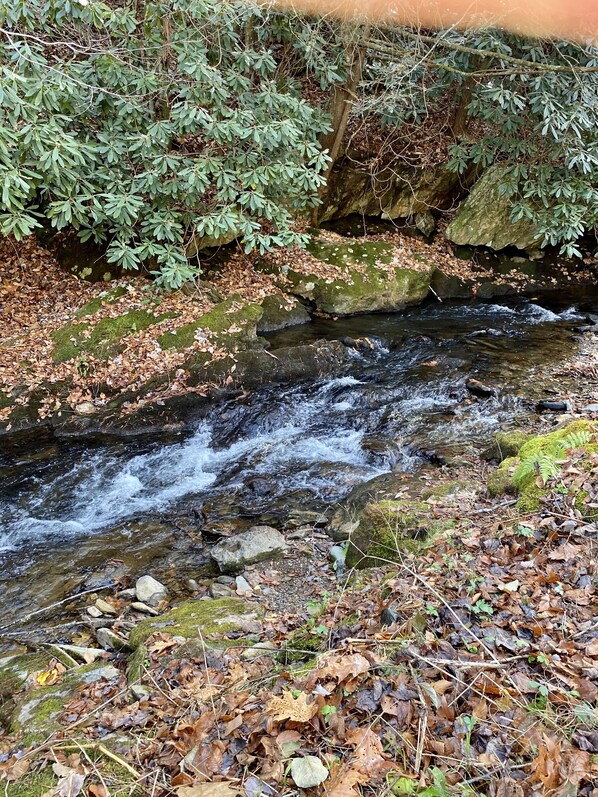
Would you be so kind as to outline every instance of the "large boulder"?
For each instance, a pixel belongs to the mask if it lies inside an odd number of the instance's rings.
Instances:
[[[432,505],[423,501],[405,500],[384,500],[366,504],[358,516],[358,524],[351,534],[346,559],[347,566],[361,568],[382,565],[401,560],[406,552],[415,552],[421,549],[435,533],[448,528],[449,522],[435,519]]]
[[[474,186],[470,194],[460,205],[455,217],[446,229],[446,237],[455,244],[461,245],[484,246],[497,250],[510,246],[523,250],[537,250],[542,242],[543,236],[536,224],[525,218],[513,222],[511,216],[513,203],[511,198],[502,194],[500,188],[505,176],[506,167],[498,165],[487,170]]]
[[[408,217],[427,212],[430,208],[439,209],[448,207],[463,188],[463,178],[444,165],[427,168],[396,164],[374,173],[366,166],[357,164],[348,159],[343,159],[335,167],[331,175],[322,213],[322,220],[338,219],[353,214],[369,216],[379,216],[386,219]]]
[[[338,267],[338,277],[334,279],[321,276],[315,273],[299,272],[289,267],[281,269],[283,274],[291,284],[290,292],[304,300],[312,303],[318,310],[335,315],[350,315],[362,313],[399,311],[410,305],[421,303],[428,294],[435,266],[421,260],[421,268],[405,267],[394,263],[393,259],[395,254],[392,245],[381,242],[346,242],[334,243],[313,239],[308,248],[310,254],[326,264]]]
[[[257,321],[257,333],[263,333],[272,332],[289,327],[303,324],[310,321],[310,316],[303,304],[296,300],[278,295],[269,295],[263,300],[261,305],[263,313],[261,318]]]
[[[217,564],[222,573],[240,572],[247,565],[278,557],[287,551],[287,546],[284,536],[274,528],[267,526],[256,526],[247,531],[221,541],[211,550],[211,556]]]

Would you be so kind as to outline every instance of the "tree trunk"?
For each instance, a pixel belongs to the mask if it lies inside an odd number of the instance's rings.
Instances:
[[[366,52],[366,48],[359,43],[364,39],[368,39],[369,25],[356,27],[343,25],[343,35],[347,73],[346,78],[343,84],[335,86],[330,108],[332,130],[321,138],[322,147],[328,150],[331,159],[325,175],[326,181],[320,192],[320,200],[324,199],[327,191],[327,182],[333,167],[340,154],[352,106],[357,98],[357,91],[362,78]],[[322,204],[314,209],[312,220],[316,224],[320,219]]]

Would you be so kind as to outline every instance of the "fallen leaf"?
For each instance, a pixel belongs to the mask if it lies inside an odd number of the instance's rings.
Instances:
[[[307,756],[300,758],[295,758],[291,763],[291,775],[296,785],[301,788],[311,788],[319,785],[328,778],[329,772],[320,759],[315,756]]]
[[[317,712],[319,706],[314,702],[307,704],[307,695],[302,692],[295,698],[291,691],[284,691],[282,697],[273,696],[267,703],[265,707],[266,713],[274,719],[279,721],[290,720],[294,722],[305,723],[312,719]]]

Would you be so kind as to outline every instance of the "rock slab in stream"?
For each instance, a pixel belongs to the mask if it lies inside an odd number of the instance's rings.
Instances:
[[[211,556],[217,564],[221,572],[233,573],[242,570],[246,565],[278,557],[287,551],[287,544],[282,534],[274,528],[266,526],[256,526],[247,531],[221,541],[211,550]]]

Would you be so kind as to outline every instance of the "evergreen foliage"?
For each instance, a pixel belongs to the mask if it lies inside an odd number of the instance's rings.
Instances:
[[[302,98],[296,80],[280,71],[273,48],[290,33],[282,18],[238,0],[156,0],[142,3],[129,0],[110,5],[94,0],[0,0],[0,232],[22,238],[48,220],[57,230],[72,225],[82,238],[108,243],[107,259],[128,270],[147,264],[157,272],[159,281],[174,288],[193,275],[184,251],[192,236],[218,238],[239,234],[248,251],[303,241],[292,226],[299,211],[313,205],[327,161],[318,144],[318,135],[326,129],[325,116]],[[297,53],[303,56],[303,74],[312,70],[323,85],[338,76],[329,60],[321,73],[322,60],[305,51],[306,37],[296,37]]]

